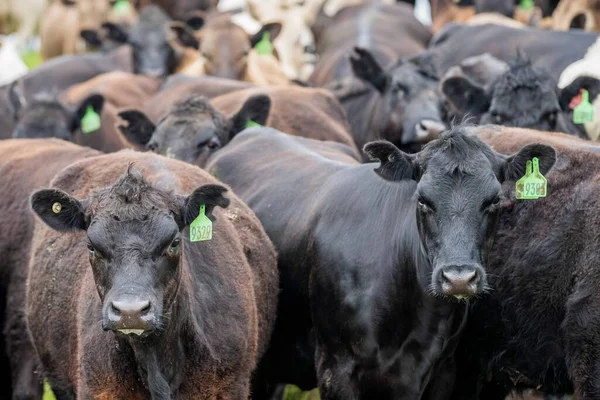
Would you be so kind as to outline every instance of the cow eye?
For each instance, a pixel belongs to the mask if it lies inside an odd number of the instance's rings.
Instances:
[[[175,248],[179,247],[180,243],[180,238],[177,238],[173,240],[170,245],[170,248]]]
[[[485,211],[492,211],[497,208],[500,204],[501,200],[500,196],[495,196],[495,197],[488,199],[483,203],[482,208]]]
[[[546,118],[551,124],[555,124],[557,119],[557,112],[555,111],[551,111],[553,112],[549,112],[546,116]]]
[[[95,250],[93,246],[89,243],[88,242],[87,246],[89,253],[90,258],[93,258],[95,255]]]
[[[491,118],[494,123],[499,125],[502,124],[503,120],[503,117],[496,111],[491,111],[490,114]]]
[[[393,85],[393,90],[396,92],[404,94],[408,93],[408,89],[405,85],[400,82],[396,81]]]
[[[431,202],[422,196],[418,196],[418,205],[419,209],[421,212],[426,213],[433,211],[434,209]]]
[[[216,149],[220,147],[220,143],[218,139],[214,137],[213,137],[208,140],[200,143],[199,143],[197,147],[200,148],[207,147],[207,148],[212,150]]]

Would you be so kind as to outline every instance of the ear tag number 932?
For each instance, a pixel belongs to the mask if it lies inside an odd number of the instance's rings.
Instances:
[[[547,193],[547,179],[539,172],[539,159],[535,156],[532,160],[528,160],[526,164],[526,172],[524,176],[516,182],[516,198],[519,199],[531,200],[546,197]]]
[[[192,242],[207,241],[212,239],[212,222],[205,214],[205,206],[204,204],[200,206],[199,216],[190,224],[190,241]]]

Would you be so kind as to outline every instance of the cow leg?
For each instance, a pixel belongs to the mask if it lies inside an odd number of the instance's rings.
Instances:
[[[354,391],[354,385],[352,381],[352,376],[355,366],[354,361],[350,355],[338,352],[334,354],[322,345],[319,339],[317,339],[316,352],[316,361],[317,377],[320,395],[323,400],[349,400],[358,399],[358,395]]]

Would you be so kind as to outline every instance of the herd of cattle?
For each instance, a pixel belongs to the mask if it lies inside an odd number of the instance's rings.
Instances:
[[[600,104],[600,43],[593,29],[594,10],[577,13],[563,31],[547,20],[559,20],[557,12],[595,5],[567,0],[515,4],[513,0],[431,0],[433,25],[424,25],[414,15],[414,5],[406,2],[345,0],[249,0],[242,9],[223,11],[211,0],[136,1],[112,0],[50,0],[39,25],[44,63],[0,89],[0,365],[0,399],[41,399],[47,382],[57,399],[171,399],[258,400],[281,399],[288,384],[307,390],[318,388],[323,400],[501,400],[520,395],[553,400],[573,395],[576,400],[600,400],[600,236]],[[517,180],[530,175],[529,160],[547,178],[547,195],[536,200],[517,199]]]

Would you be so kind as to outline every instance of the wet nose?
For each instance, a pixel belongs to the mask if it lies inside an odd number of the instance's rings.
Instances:
[[[151,323],[154,318],[154,313],[152,305],[149,300],[136,298],[118,299],[111,302],[108,311],[108,318],[111,325],[111,330],[118,331],[125,333],[133,333],[138,335],[151,328]]]
[[[459,298],[469,298],[477,294],[481,278],[476,266],[451,266],[443,268],[440,276],[442,292],[447,296],[453,296]]]
[[[426,143],[432,140],[437,138],[446,128],[445,124],[441,122],[429,119],[422,119],[415,127],[415,134],[417,142]]]

